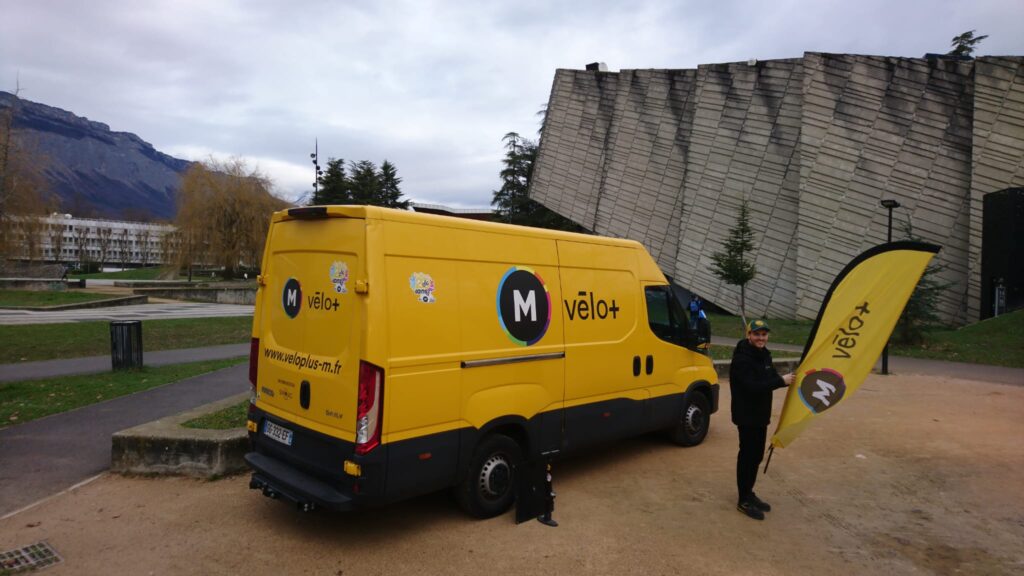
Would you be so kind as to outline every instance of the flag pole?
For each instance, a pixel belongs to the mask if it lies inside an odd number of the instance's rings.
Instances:
[[[770,463],[771,459],[774,449],[774,444],[772,444],[769,448],[768,456],[764,469],[763,473],[767,475],[768,466]]]

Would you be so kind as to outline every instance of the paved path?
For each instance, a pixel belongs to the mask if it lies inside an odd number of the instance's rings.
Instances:
[[[253,315],[254,305],[242,305],[183,302],[134,305],[117,307],[56,311],[0,310],[0,325],[65,323],[87,321],[138,320],[152,320],[178,318],[197,318]]]
[[[112,433],[210,403],[249,390],[247,363],[210,373],[0,430],[0,517],[67,488],[107,470],[110,466]]]
[[[4,382],[72,375],[107,372],[112,369],[110,356],[89,357],[0,365],[0,382]],[[155,351],[144,351],[143,356],[144,366],[159,366],[209,360],[231,358],[249,355],[251,344],[245,343],[186,349]]]

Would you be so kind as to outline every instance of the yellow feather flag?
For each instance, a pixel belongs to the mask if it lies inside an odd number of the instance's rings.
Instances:
[[[836,278],[826,295],[796,371],[794,382],[790,385],[777,428],[771,440],[772,447],[786,447],[815,418],[848,398],[863,382],[875,364],[913,291],[933,256],[940,250],[939,246],[918,242],[893,242],[874,247],[853,259]]]

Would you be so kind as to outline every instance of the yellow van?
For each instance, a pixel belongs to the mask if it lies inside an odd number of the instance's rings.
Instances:
[[[347,510],[382,504],[454,486],[459,504],[474,517],[502,514],[513,503],[520,464],[556,458],[599,442],[664,429],[678,445],[701,443],[718,404],[718,381],[710,359],[698,351],[699,344],[665,278],[644,248],[637,242],[365,206],[315,206],[283,210],[273,216],[265,249],[254,318],[249,372],[253,390],[248,423],[251,451],[245,457],[253,472],[250,487],[296,503],[303,511],[319,507]]]

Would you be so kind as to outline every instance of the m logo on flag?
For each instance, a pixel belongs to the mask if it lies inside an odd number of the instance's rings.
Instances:
[[[808,371],[802,380],[799,390],[800,397],[804,404],[814,413],[818,414],[832,407],[842,399],[846,391],[846,387],[843,377],[839,372],[829,369]]]

